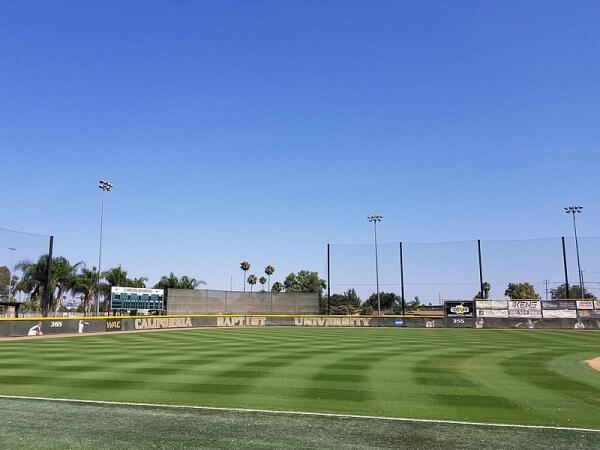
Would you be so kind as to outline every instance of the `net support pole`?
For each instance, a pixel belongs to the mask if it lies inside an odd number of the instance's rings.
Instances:
[[[481,244],[480,239],[479,238],[477,241],[478,253],[479,273],[480,285],[480,289],[481,299],[484,299],[483,279],[482,268]]]
[[[565,240],[565,236],[561,237],[562,245],[563,262],[565,279],[566,297],[567,299],[570,298],[569,287],[568,277],[567,262],[566,251]]]
[[[401,307],[402,315],[405,315],[406,311],[405,310],[405,299],[404,282],[404,278],[403,255],[403,243],[399,241],[399,248],[400,264],[401,298]]]
[[[50,236],[49,241],[49,247],[47,263],[46,282],[46,287],[43,302],[42,312],[44,317],[47,317],[50,307],[52,292],[51,282],[52,272],[53,246],[54,236]]]
[[[329,316],[330,312],[330,288],[331,284],[330,277],[330,245],[328,242],[327,247],[327,313]]]

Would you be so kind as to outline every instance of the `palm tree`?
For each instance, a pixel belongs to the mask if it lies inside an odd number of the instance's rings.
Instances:
[[[269,292],[271,290],[270,281],[270,277],[275,271],[274,267],[270,265],[267,265],[265,269],[265,274],[267,275],[268,279],[268,288]]]
[[[95,267],[91,270],[84,267],[81,271],[75,278],[75,284],[72,290],[74,294],[82,294],[83,298],[83,305],[84,315],[89,315],[91,312],[91,303],[96,294],[97,288],[97,271]]]
[[[252,292],[253,285],[255,285],[257,281],[257,279],[256,275],[250,274],[247,279],[248,283],[250,285],[251,291],[249,292],[253,293]]]
[[[274,282],[272,288],[272,292],[278,293],[282,291],[283,289],[283,285],[279,282]]]
[[[18,270],[22,271],[23,275],[21,279],[17,285],[17,289],[30,295],[30,299],[37,309],[42,309],[44,298],[46,294],[47,278],[46,279],[48,255],[41,255],[36,263],[26,259],[20,262],[14,267]],[[62,303],[62,296],[74,286],[76,273],[78,268],[82,263],[81,262],[71,265],[67,259],[63,257],[57,257],[52,259],[52,270],[51,279],[49,285],[51,290],[48,294],[50,303],[48,306],[54,311],[58,311]]]
[[[263,276],[261,276],[258,281],[262,285],[261,290],[262,291],[264,292],[264,284],[268,281],[266,280],[268,279]]]
[[[163,289],[167,288],[178,289],[195,289],[202,284],[206,284],[203,280],[199,280],[184,275],[180,278],[176,277],[172,271],[169,276],[162,276],[159,282],[154,285],[154,289]]]
[[[78,269],[84,262],[78,262],[72,265],[69,262],[65,257],[58,257],[53,259],[52,268],[52,278],[53,283],[56,287],[56,293],[55,300],[53,307],[54,312],[58,312],[62,304],[63,295],[72,290],[76,282],[76,277]]]
[[[44,299],[46,287],[46,281],[47,265],[48,255],[41,255],[36,263],[29,260],[25,260],[18,263],[15,267],[16,269],[21,271],[23,275],[17,286],[17,289],[29,295],[32,308],[41,309]]]
[[[251,267],[249,262],[245,261],[243,261],[240,265],[241,271],[242,269],[244,273],[243,276],[244,283],[243,281],[243,290],[245,293],[245,287],[246,273],[250,268]]]

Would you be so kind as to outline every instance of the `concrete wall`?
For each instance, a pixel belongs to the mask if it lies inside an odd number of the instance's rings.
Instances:
[[[167,289],[167,311],[168,315],[177,314],[319,314],[319,295],[315,293],[275,293],[261,292],[255,293],[232,291],[202,290]]]

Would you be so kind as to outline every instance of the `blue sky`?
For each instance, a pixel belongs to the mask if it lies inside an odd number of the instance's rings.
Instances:
[[[6,3],[0,15],[0,150],[3,162],[1,226],[56,235],[55,253],[96,264],[100,200],[97,179],[109,179],[116,187],[106,198],[104,267],[121,263],[135,276],[146,275],[153,282],[169,271],[203,278],[211,288],[241,287],[240,261],[249,260],[255,269],[274,264],[278,278],[302,268],[324,271],[326,242],[369,243],[373,235],[365,215],[384,214],[379,235],[381,242],[527,238],[572,234],[563,206],[576,203],[586,207],[579,221],[580,235],[597,236],[600,153],[600,7],[597,1],[415,2],[290,1],[64,2],[19,1]]]

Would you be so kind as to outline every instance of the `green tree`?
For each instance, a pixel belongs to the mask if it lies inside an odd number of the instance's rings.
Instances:
[[[287,292],[316,292],[321,294],[326,285],[325,280],[319,278],[318,273],[306,270],[300,270],[297,274],[291,273],[287,276],[284,282],[284,287]]]
[[[162,276],[159,282],[154,285],[154,289],[165,289],[169,288],[176,289],[195,289],[202,284],[206,284],[204,281],[195,279],[196,278],[185,276],[185,275],[179,278],[172,272],[167,276]]]
[[[487,282],[483,282],[482,284],[483,292],[483,296],[480,290],[474,297],[474,299],[489,299],[489,293],[491,289],[491,285]]]
[[[380,300],[381,310],[388,310],[401,304],[401,297],[391,292],[388,293],[384,292],[380,292]],[[377,303],[377,294],[373,292],[365,302],[369,304],[376,310],[378,306]]]
[[[8,267],[4,266],[0,266],[0,297],[7,296],[10,294],[11,279],[12,279],[11,273]]]
[[[412,308],[418,308],[422,305],[418,296],[415,296],[413,301],[408,303],[407,307],[408,306]]]
[[[277,293],[281,292],[283,290],[283,286],[280,282],[276,282],[272,284],[271,291]]]
[[[265,267],[265,274],[267,275],[268,279],[268,290],[271,290],[271,286],[270,279],[271,276],[275,271],[274,267],[270,265],[269,265]]]
[[[36,263],[28,260],[19,262],[15,267],[19,270],[23,272],[23,276],[17,285],[17,289],[29,295],[32,307],[36,309],[41,309],[42,303],[45,293],[46,288],[47,262],[48,258],[47,255],[41,255]],[[62,297],[73,288],[78,267],[83,263],[78,263],[71,265],[67,259],[63,257],[57,257],[52,259],[52,271],[50,283],[51,291],[49,294],[50,300],[50,309],[57,312],[62,303]]]
[[[253,288],[257,281],[257,276],[252,274],[248,276],[247,281],[250,286],[250,292],[252,292]]]
[[[243,292],[245,292],[246,280],[246,273],[250,268],[251,266],[249,262],[245,261],[244,261],[240,263],[240,267],[243,272]]]
[[[81,304],[83,314],[88,316],[91,312],[91,308],[92,302],[96,295],[97,289],[97,271],[95,267],[92,269],[83,268],[80,273],[76,275],[74,285],[72,291],[75,294],[81,294],[83,298],[82,305]]]
[[[353,314],[361,305],[361,301],[354,289],[350,289],[341,294],[334,294],[330,296],[330,312],[333,314]]]
[[[55,299],[52,305],[52,309],[57,313],[62,306],[63,296],[70,291],[71,291],[75,284],[75,281],[78,269],[83,263],[79,262],[72,264],[64,257],[53,258],[52,271],[52,277],[54,281],[54,286],[56,286]]]
[[[509,283],[505,291],[504,295],[512,299],[540,299],[540,297],[535,291],[534,286],[529,283],[526,282],[522,283]]]
[[[264,284],[268,281],[266,280],[268,279],[263,276],[261,276],[258,281],[261,285],[261,291],[265,292],[264,291]]]
[[[579,285],[569,285],[569,296],[567,296],[566,284],[562,284],[556,288],[551,290],[551,295],[552,299],[589,299],[595,299],[596,297],[591,293],[587,291],[584,286],[583,295]]]

